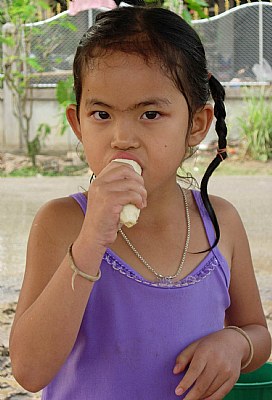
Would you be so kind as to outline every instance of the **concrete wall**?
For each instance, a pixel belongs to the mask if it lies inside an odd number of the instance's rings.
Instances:
[[[76,145],[78,141],[70,127],[62,137],[59,133],[60,109],[55,97],[55,89],[40,88],[33,90],[33,99],[34,97],[33,112],[30,127],[31,137],[35,136],[36,131],[41,123],[46,123],[50,125],[52,133],[48,137],[46,141],[45,151],[66,151],[75,149]],[[10,115],[11,104],[9,104],[8,110],[4,110],[5,106],[3,99],[3,91],[0,91],[0,151],[19,151],[20,149],[19,133],[18,124],[15,118]]]
[[[44,151],[48,152],[57,151],[55,152],[74,150],[78,141],[71,129],[68,129],[62,137],[58,132],[59,131],[60,111],[57,101],[55,99],[55,89],[41,88],[33,90],[33,95],[34,99],[33,116],[31,122],[31,134],[34,135],[40,123],[46,123],[50,125],[53,133],[48,137]],[[226,88],[226,100],[228,135],[230,139],[239,139],[240,135],[240,131],[238,121],[238,117],[247,118],[247,114],[246,105],[243,101],[244,89],[240,87],[235,87],[231,88]],[[0,151],[19,151],[19,140],[18,125],[16,120],[11,114],[11,105],[6,103],[5,106],[9,110],[4,110],[3,91],[0,90]],[[217,139],[213,125],[205,140],[206,143]],[[270,96],[272,96],[272,85],[266,89]]]

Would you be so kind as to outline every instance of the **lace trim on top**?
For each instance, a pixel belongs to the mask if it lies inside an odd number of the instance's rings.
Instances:
[[[167,282],[154,282],[146,280],[142,277],[126,266],[120,262],[108,251],[106,251],[103,257],[103,260],[116,271],[126,276],[127,278],[135,280],[137,282],[153,287],[170,288],[174,288],[187,287],[195,284],[200,282],[208,276],[219,266],[219,262],[215,255],[212,255],[211,257],[199,271],[197,266],[195,270],[196,272],[189,275],[179,281],[173,283]]]

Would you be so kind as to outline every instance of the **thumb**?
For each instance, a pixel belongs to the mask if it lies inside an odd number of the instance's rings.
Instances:
[[[191,362],[196,349],[198,345],[199,341],[195,341],[188,346],[177,356],[175,364],[173,371],[174,374],[178,374],[185,370],[185,369],[190,362]]]

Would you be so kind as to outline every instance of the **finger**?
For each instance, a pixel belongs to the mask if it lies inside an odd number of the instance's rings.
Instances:
[[[111,186],[113,191],[133,191],[138,193],[142,195],[142,197],[146,198],[147,197],[147,193],[146,189],[141,182],[140,182],[133,180],[127,180],[120,179],[122,180],[117,180],[113,183],[115,184]]]
[[[202,399],[204,400],[221,400],[230,392],[234,385],[233,381],[228,380],[223,384],[213,393],[209,396]],[[184,400],[188,400],[186,398],[186,396]]]
[[[177,356],[175,364],[173,371],[174,374],[178,374],[182,372],[191,361],[195,352],[195,350],[198,344],[198,342],[194,342],[186,348]]]
[[[218,374],[209,387],[203,395],[205,398],[210,396],[214,393],[224,384],[228,381],[230,382],[230,386],[232,387],[238,379],[239,378],[239,374],[237,375],[232,373],[234,372],[230,371],[226,371],[226,373],[225,373],[222,371]]]
[[[106,202],[110,201],[117,202],[117,204],[124,205],[128,203],[135,204],[138,208],[142,208],[146,206],[147,200],[147,192],[145,188],[141,183],[130,179],[126,180],[118,178],[120,180],[113,180],[108,182],[104,182],[96,181],[90,189],[88,199],[90,202],[96,199],[102,199],[106,200]],[[136,203],[135,200],[135,195],[136,197]]]
[[[185,398],[187,400],[203,399],[204,397],[208,396],[216,391],[219,387],[223,385],[227,379],[224,375],[222,379],[222,374],[218,374],[218,372],[214,372],[206,365],[205,369],[203,371],[196,381],[193,387],[189,393]]]
[[[114,188],[114,192],[116,196],[120,196],[121,205],[124,205],[129,203],[134,205],[141,209],[142,208],[146,207],[147,203],[147,192],[145,188],[141,185],[140,185],[136,182],[117,182]],[[122,197],[122,202],[121,200]]]
[[[205,368],[206,364],[206,362],[199,360],[193,359],[188,369],[183,378],[177,387],[175,391],[176,395],[180,395],[183,393],[193,385],[202,373]]]
[[[127,204],[132,204],[136,206],[137,208],[141,209],[145,207],[145,201],[140,193],[138,193],[134,191],[121,191],[117,192],[111,193],[111,196],[109,196],[109,202],[111,202],[112,206],[108,205],[105,206],[111,208],[114,213],[120,213],[123,207]]]

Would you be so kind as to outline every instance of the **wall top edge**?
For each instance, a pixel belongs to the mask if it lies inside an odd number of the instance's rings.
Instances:
[[[246,93],[250,88],[252,94],[256,93],[257,94],[259,93],[261,88],[263,88],[267,97],[272,97],[272,84],[263,86],[265,85],[244,86],[246,85],[233,87],[231,86],[226,86],[225,89],[226,94],[226,98],[245,98]],[[33,96],[34,100],[39,100],[43,101],[48,100],[53,101],[51,100],[56,100],[56,88],[33,88]],[[0,100],[3,101],[3,89],[0,89]]]

